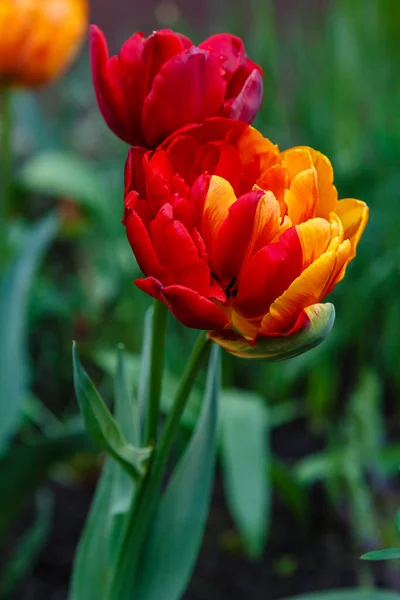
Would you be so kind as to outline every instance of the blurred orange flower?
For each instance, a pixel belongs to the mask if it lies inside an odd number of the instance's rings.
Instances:
[[[54,79],[68,66],[75,56],[85,35],[88,17],[88,5],[86,0],[0,0],[0,86],[20,86],[35,87],[46,83]]]

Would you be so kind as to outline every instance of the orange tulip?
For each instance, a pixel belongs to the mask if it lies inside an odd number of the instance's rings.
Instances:
[[[35,87],[46,83],[57,77],[71,62],[75,56],[85,35],[88,17],[88,6],[86,0],[0,0],[0,86],[18,86]]]
[[[357,246],[368,219],[368,209],[364,202],[353,199],[339,199],[333,180],[333,167],[324,155],[308,147],[298,147],[282,152],[256,130],[237,121],[215,118],[177,132],[153,153],[137,148],[131,149],[126,168],[125,224],[129,241],[145,277],[136,281],[137,287],[166,304],[177,318],[187,326],[209,330],[211,339],[237,356],[281,359],[300,353],[319,343],[330,332],[334,317],[333,305],[321,303],[344,276],[347,265],[355,256]]]

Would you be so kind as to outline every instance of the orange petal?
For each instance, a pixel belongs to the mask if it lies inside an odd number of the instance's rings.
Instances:
[[[220,227],[228,215],[230,206],[237,200],[233,188],[227,180],[215,175],[211,177],[209,188],[205,200],[203,213],[202,234],[210,257],[215,258],[215,251],[216,241]]]
[[[337,250],[336,255],[336,263],[335,268],[332,274],[331,279],[325,291],[324,296],[328,295],[333,289],[336,284],[337,283],[342,280],[345,274],[346,268],[350,260],[352,248],[349,240],[344,240],[340,245]]]
[[[333,183],[334,179],[334,175],[332,166],[329,160],[324,154],[309,147],[302,147],[310,153],[317,176],[318,200],[316,208],[316,217],[329,218],[329,213],[336,211],[338,196],[336,188]]]
[[[330,223],[324,219],[319,218],[315,218],[295,226],[297,230],[300,239],[303,255],[303,268],[305,269],[326,251],[331,240],[332,231],[332,227]]]
[[[258,250],[270,242],[279,234],[283,233],[284,229],[281,225],[281,221],[280,206],[273,193],[269,191],[264,194],[260,199],[258,203],[254,221],[253,230],[243,264]],[[289,227],[285,225],[286,230]]]
[[[305,270],[301,274],[280,297],[275,300],[271,306],[268,314],[263,318],[261,326],[261,332],[265,333],[276,332],[283,332],[291,327],[294,321],[302,310],[313,304],[319,303],[324,297],[326,288],[332,280],[332,276],[335,271],[336,263],[336,252],[327,252],[322,255]]]
[[[315,209],[317,201],[317,192],[315,170],[312,168],[301,172],[296,175],[291,184],[290,189],[285,191],[285,199],[288,209],[288,215],[293,224],[299,224],[315,216]]]
[[[283,160],[284,167],[286,168],[290,180],[292,180],[301,172],[312,168],[313,166],[312,156],[306,147],[295,147],[282,152],[281,156]]]
[[[262,134],[252,127],[250,125],[242,134],[238,142],[237,148],[244,165],[248,165],[258,158],[259,162],[260,174],[279,162],[279,151],[278,146],[272,143],[269,139],[262,136]]]
[[[351,252],[349,260],[353,259],[356,253],[356,248],[367,223],[369,212],[367,205],[363,202],[355,199],[341,199],[338,203],[335,211],[343,224],[344,230],[344,238],[350,240],[351,246]]]
[[[256,182],[257,186],[266,191],[271,191],[280,204],[282,218],[287,212],[287,207],[284,198],[285,191],[289,186],[289,178],[285,168],[281,165],[277,164],[262,172]]]

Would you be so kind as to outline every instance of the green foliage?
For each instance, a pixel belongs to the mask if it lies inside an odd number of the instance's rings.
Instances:
[[[50,532],[53,513],[53,498],[49,492],[42,492],[37,495],[36,506],[37,504],[37,512],[35,522],[31,526],[24,534],[8,563],[2,571],[1,575],[0,592],[0,598],[3,599],[11,598],[20,581],[30,570],[33,566]]]
[[[223,391],[221,408],[222,412],[221,424],[222,428],[222,456],[228,505],[242,535],[247,552],[251,558],[258,558],[262,554],[269,521],[270,497],[268,430],[268,411],[261,397],[251,393],[232,389]]]
[[[385,560],[400,559],[400,548],[387,548],[389,549],[384,549],[376,551],[372,551],[365,554],[360,559],[367,560]]]
[[[36,225],[27,238],[17,257],[1,276],[0,281],[0,328],[2,335],[0,350],[0,453],[5,450],[18,424],[22,399],[27,392],[27,367],[26,344],[27,337],[26,324],[26,313],[30,287],[38,264],[46,248],[56,234],[59,224],[55,215],[51,214]]]
[[[86,430],[93,441],[100,449],[105,451],[120,464],[131,477],[136,478],[143,474],[142,463],[150,457],[151,450],[135,448],[125,438],[119,426],[102,399],[93,383],[82,367],[78,357],[75,343],[73,343],[74,385],[78,401],[85,424]],[[119,397],[122,382],[118,379],[117,390]]]
[[[135,588],[135,596],[141,600],[156,600],[163,596],[171,600],[178,600],[182,597],[190,578],[201,543],[210,504],[217,447],[217,414],[219,387],[219,349],[214,346],[210,358],[207,381],[202,410],[189,444],[171,476],[166,489],[159,500],[150,531],[139,566],[139,575]]]

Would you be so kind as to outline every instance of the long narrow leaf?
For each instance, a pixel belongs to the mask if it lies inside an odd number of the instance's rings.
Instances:
[[[11,598],[11,594],[15,591],[21,581],[30,571],[37,559],[50,532],[53,512],[53,498],[50,492],[43,491],[38,493],[36,502],[37,506],[37,512],[35,521],[19,542],[11,557],[9,562],[2,571],[0,586],[0,599]]]
[[[79,543],[74,562],[69,600],[106,600],[107,588],[110,572],[109,552],[106,541],[110,534],[111,524],[110,506],[112,487],[112,469],[115,463],[108,458],[98,483],[93,501]]]
[[[142,474],[141,462],[150,456],[150,451],[145,449],[138,449],[127,442],[112,415],[102,399],[93,383],[81,365],[78,356],[75,343],[73,349],[74,382],[75,390],[80,408],[88,434],[99,448],[105,451],[125,469],[131,476],[135,477]]]
[[[194,433],[184,454],[172,475],[166,491],[160,501],[145,549],[135,596],[137,600],[158,600],[162,598],[177,600],[182,597],[191,575],[200,546],[207,517],[210,500],[217,447],[217,404],[219,388],[219,351],[215,345],[211,353],[203,408]]]
[[[222,438],[222,456],[224,468],[224,475],[228,506],[242,536],[247,552],[251,558],[258,558],[263,550],[269,519],[270,504],[269,459],[267,409],[262,399],[255,394],[232,390],[224,390],[222,397]]]
[[[1,333],[0,354],[0,453],[7,447],[11,437],[18,423],[21,402],[27,390],[27,365],[25,319],[30,286],[36,270],[45,249],[54,237],[58,229],[59,223],[58,219],[54,214],[50,214],[37,224],[27,238],[20,254],[12,265],[6,271],[0,281],[0,329]]]
[[[141,443],[139,413],[136,401],[134,401],[127,379],[123,348],[119,346],[118,351],[117,368],[114,383],[114,401],[115,419],[126,440],[134,446],[139,447]],[[125,513],[129,508],[132,501],[134,489],[132,478],[123,470],[121,466],[116,465],[113,487],[113,493],[112,512],[116,514]]]

